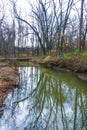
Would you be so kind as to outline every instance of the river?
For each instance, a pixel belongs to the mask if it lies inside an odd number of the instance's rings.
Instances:
[[[87,130],[87,82],[84,81],[79,79],[71,73],[52,70],[53,69],[48,69],[38,66],[37,67],[33,66],[21,66],[19,67],[20,79],[20,84],[19,88],[15,88],[12,92],[10,92],[4,102],[5,106],[3,113],[0,118],[0,130]]]

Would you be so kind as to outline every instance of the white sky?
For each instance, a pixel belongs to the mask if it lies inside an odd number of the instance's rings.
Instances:
[[[29,13],[31,9],[31,6],[30,8],[29,3],[32,3],[34,6],[36,2],[36,0],[17,0],[18,6],[18,8],[21,8],[22,14],[22,16],[24,16],[26,11],[27,13],[25,14],[29,14]],[[76,15],[77,13],[78,12],[74,10],[76,10],[77,7],[77,11],[79,8],[80,10],[80,5],[81,7],[80,2],[82,0],[79,0],[80,1],[76,3],[76,8],[74,6],[73,9],[75,9],[71,11],[72,16]],[[87,8],[87,0],[85,0],[85,8]],[[67,4],[66,1],[68,0],[61,0],[64,1],[62,2]],[[63,10],[64,9],[66,5],[65,4],[63,4],[64,6]],[[78,0],[74,0],[74,2],[78,1]],[[57,0],[58,3],[59,0]],[[46,0],[42,0],[44,1]],[[57,5],[57,4],[56,3],[56,5]],[[55,1],[56,1],[56,0],[55,0]]]
[[[20,9],[21,7],[21,11],[23,18],[25,15],[25,12],[28,12],[26,14],[30,14],[29,13],[31,9],[29,5],[29,3],[32,3],[34,6],[36,2],[36,0],[17,0],[17,6],[18,8],[16,9]],[[5,7],[4,8],[5,13],[4,11],[5,15],[7,15],[9,18],[9,12],[11,17],[11,12],[10,14],[11,8],[11,3],[10,5],[9,0],[0,0],[0,8],[1,6],[2,1],[3,2]],[[78,2],[76,5],[77,10],[79,7],[80,9],[80,5]],[[85,8],[87,8],[87,0],[85,0]],[[74,14],[74,11],[71,12],[72,15],[76,14],[76,11]],[[61,0],[65,2],[67,0]],[[1,16],[1,11],[0,13],[0,18]],[[74,0],[75,2],[78,0]],[[16,0],[14,0],[14,1],[15,1]],[[57,0],[57,1],[58,1],[59,0]],[[64,4],[64,6],[65,6],[65,5]],[[75,8],[74,7],[74,9],[75,9]]]

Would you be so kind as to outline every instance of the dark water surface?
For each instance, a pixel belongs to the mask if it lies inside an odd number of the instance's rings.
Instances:
[[[2,116],[0,118],[0,130],[87,130],[87,82],[81,80],[76,77],[70,73],[55,71],[50,69],[46,69],[41,67],[19,67],[20,77],[20,87],[19,89],[17,88],[11,92],[9,94],[4,103],[5,105],[5,109]]]

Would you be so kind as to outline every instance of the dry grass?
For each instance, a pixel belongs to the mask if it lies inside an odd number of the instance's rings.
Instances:
[[[12,67],[6,66],[8,67],[0,67],[0,104],[2,104],[8,93],[10,91],[14,88],[14,86],[18,85],[17,80],[16,80],[18,76],[17,71],[15,68],[16,67]]]

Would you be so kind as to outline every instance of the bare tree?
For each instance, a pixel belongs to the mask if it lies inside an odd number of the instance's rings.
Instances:
[[[29,29],[30,27],[32,31],[33,30],[35,36],[37,36],[39,42],[42,49],[44,55],[49,53],[52,47],[53,43],[53,37],[55,29],[53,28],[55,27],[54,14],[52,13],[52,9],[50,10],[51,3],[50,2],[52,1],[48,2],[47,0],[44,2],[41,0],[37,0],[38,5],[37,3],[36,8],[31,5],[32,9],[32,15],[29,14],[29,15],[31,18],[31,19],[33,18],[35,22],[34,22],[33,26],[32,23],[28,22],[28,20],[26,20],[21,17],[20,16],[17,11],[16,9],[16,5],[15,7],[14,5],[15,9],[14,8],[15,12],[16,18],[26,23],[29,27]]]
[[[20,44],[25,44],[24,43],[23,38],[22,36],[25,35],[25,36],[29,35],[31,40],[32,34],[35,40],[36,38],[37,40],[39,45],[38,45],[42,50],[44,55],[50,54],[49,53],[54,46],[56,46],[57,50],[58,53],[62,53],[64,50],[64,49],[66,42],[66,36],[69,40],[67,41],[71,43],[68,45],[71,45],[74,49],[73,45],[74,47],[73,41],[75,41],[77,37],[77,41],[78,40],[78,31],[81,43],[80,41],[79,47],[84,48],[85,48],[85,42],[86,38],[87,30],[85,27],[83,32],[83,14],[82,9],[83,11],[84,0],[83,1],[81,8],[82,8],[81,12],[80,24],[80,28],[78,27],[79,25],[77,21],[77,20],[79,21],[80,20],[76,17],[75,23],[72,22],[72,18],[71,11],[73,10],[73,6],[74,6],[78,3],[73,0],[67,0],[69,1],[60,0],[59,1],[53,0],[37,0],[35,5],[31,4],[30,3],[31,9],[31,14],[30,11],[27,18],[22,16],[23,15],[17,12],[19,12],[15,2],[12,0],[11,0],[13,5],[14,13],[14,15],[18,22],[19,23],[17,24],[22,23],[20,24],[26,27],[26,24],[30,32],[25,33],[27,32],[21,27],[22,30],[21,31],[19,34],[21,35],[22,39],[22,43],[21,43],[21,39],[19,39]],[[71,29],[72,27],[72,31],[66,31]],[[32,21],[34,21],[33,23],[32,25]],[[76,34],[77,36],[73,36]],[[36,40],[32,41],[35,42],[35,41]],[[32,46],[34,44],[33,42]],[[75,15],[77,16],[77,14]],[[75,25],[76,23],[76,27]],[[74,27],[74,31],[73,29]],[[37,44],[36,42],[35,44]],[[67,35],[66,33],[67,32]]]

